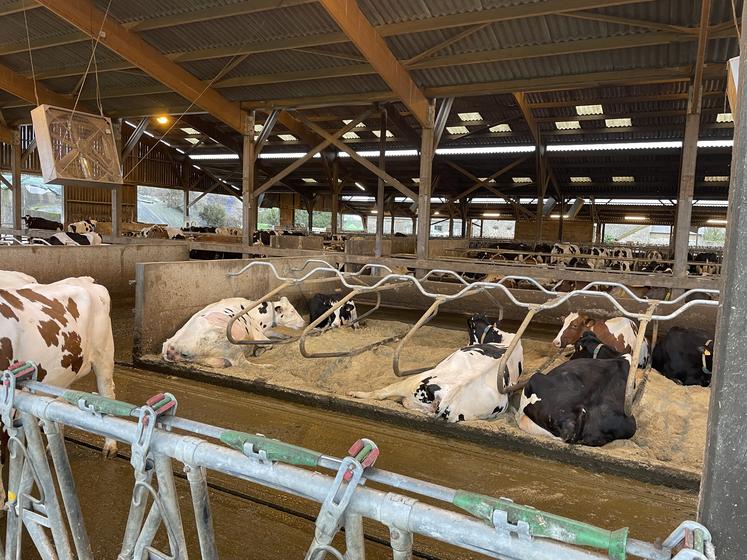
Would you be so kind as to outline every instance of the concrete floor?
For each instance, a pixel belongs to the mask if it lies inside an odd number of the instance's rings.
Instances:
[[[363,435],[376,441],[383,451],[377,466],[453,487],[511,498],[515,501],[608,528],[630,527],[632,537],[649,540],[663,537],[683,519],[694,517],[697,495],[687,491],[669,489],[527,456],[400,428],[237,391],[118,366],[116,374],[118,397],[137,404],[161,389],[173,392],[179,399],[179,415],[226,427],[261,433],[333,455],[343,455],[350,444]],[[319,508],[313,503],[221,476],[211,476],[211,497],[222,558],[245,558],[251,542],[252,558],[301,558],[313,534],[312,520]],[[72,442],[68,445],[89,529],[95,543],[97,558],[115,558],[124,526],[132,484],[132,472],[126,457],[130,449],[122,445],[123,457],[109,461],[101,460],[94,449]],[[417,556],[450,559],[478,558],[482,556],[460,552],[424,539],[416,539]],[[370,558],[389,558],[391,553],[380,544],[388,536],[382,526],[372,523],[366,525]],[[194,558],[198,556],[186,483],[179,481],[186,530]],[[65,435],[100,447],[101,441],[70,431]],[[81,383],[83,389],[93,388],[91,383]]]

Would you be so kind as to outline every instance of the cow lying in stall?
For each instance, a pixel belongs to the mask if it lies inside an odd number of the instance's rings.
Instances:
[[[382,389],[369,392],[351,392],[350,396],[361,399],[385,400],[389,399],[401,402],[405,408],[420,411],[435,418],[442,418],[450,423],[468,420],[493,419],[508,408],[508,395],[501,394],[496,387],[499,382],[504,388],[516,383],[522,372],[523,360],[523,350],[520,341],[509,358],[504,373],[495,372],[497,365],[515,334],[499,330],[497,322],[491,321],[482,313],[471,317],[468,322],[470,345],[457,350],[430,370],[406,378]]]
[[[99,394],[109,398],[115,398],[113,375],[114,361],[114,346],[110,315],[110,295],[105,287],[95,284],[91,277],[70,278],[46,285],[26,282],[25,274],[16,273],[16,288],[0,289],[0,372],[16,361],[33,361],[37,366],[39,380],[52,385],[65,388],[94,370]],[[106,440],[103,453],[108,457],[115,456],[117,447],[115,440]]]
[[[621,354],[632,353],[638,333],[638,328],[635,322],[627,318],[621,317],[615,317],[607,320],[595,319],[586,314],[581,314],[573,312],[566,317],[563,325],[553,341],[553,345],[559,349],[576,343],[585,331],[591,331],[603,342]],[[644,367],[648,361],[649,351],[648,341],[644,337],[639,359],[639,367]]]
[[[224,368],[248,364],[244,352],[246,346],[232,344],[227,338],[226,330],[231,319],[255,302],[244,298],[227,298],[209,305],[196,313],[170,338],[165,341],[162,348],[162,358],[169,362],[188,362],[218,368]],[[262,303],[233,323],[231,333],[235,340],[249,340],[270,341],[268,336],[274,327],[303,328],[306,323],[286,297],[282,297],[279,301]]]
[[[678,327],[672,327],[653,349],[652,356],[652,366],[660,373],[678,384],[685,385],[699,385],[705,387],[710,386],[713,367],[713,336],[701,329]]]
[[[59,222],[40,217],[36,217],[27,215],[22,217],[22,220],[24,224],[24,229],[39,229],[62,232],[63,230],[63,224]]]
[[[96,232],[83,233],[61,232],[53,235],[48,240],[51,245],[64,246],[85,246],[102,245],[102,237]]]
[[[81,234],[88,233],[96,231],[97,225],[97,221],[95,220],[86,219],[81,221],[69,223],[67,227],[67,232]]]
[[[354,328],[358,328],[357,315],[357,310],[354,301],[350,300],[336,310],[318,325],[317,328],[324,329],[335,328],[350,325]],[[340,301],[340,297],[336,295],[324,294],[316,293],[311,299],[309,303],[309,309],[310,313],[309,324],[315,321]]]
[[[575,358],[561,365],[544,375],[533,375],[522,391],[517,420],[520,429],[532,435],[556,438],[566,443],[593,446],[601,446],[618,439],[630,439],[635,433],[637,428],[635,418],[624,413],[625,392],[631,357],[629,353],[623,354],[606,345],[592,333],[587,331],[577,340]]]

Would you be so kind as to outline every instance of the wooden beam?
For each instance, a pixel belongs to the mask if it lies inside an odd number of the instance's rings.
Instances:
[[[0,64],[0,89],[12,94],[36,106],[36,95],[38,94],[39,104],[45,103],[66,108],[72,108],[74,103],[72,98],[52,91],[42,84],[37,82],[35,94],[34,81],[21,75],[4,65]]]
[[[13,130],[4,125],[0,125],[0,142],[10,145],[13,143]]]
[[[563,13],[562,15],[568,17],[593,21],[597,21],[635,27],[639,27],[664,31],[669,31],[677,33],[693,34],[697,34],[697,29],[658,22],[629,18],[594,12],[578,11]]]
[[[694,63],[693,92],[693,98],[690,107],[699,114],[700,114],[702,96],[701,95],[703,77],[705,54],[708,40],[709,26],[711,7],[711,0],[701,0],[701,17],[698,38],[698,44],[695,65]]]
[[[388,46],[367,19],[358,6],[356,0],[319,0],[321,4],[369,62],[378,74],[401,100],[423,127],[428,126],[428,111],[429,103],[425,96],[390,50]]]
[[[230,101],[173,62],[142,39],[135,33],[130,31],[95,7],[91,0],[41,0],[41,4],[60,17],[93,38],[99,37],[100,42],[119,56],[129,61],[152,77],[230,126],[238,132],[242,132],[242,114],[239,103]]]
[[[243,150],[241,136],[235,135],[231,132],[226,132],[200,115],[183,115],[180,121],[187,125],[198,130],[237,154],[241,154]]]

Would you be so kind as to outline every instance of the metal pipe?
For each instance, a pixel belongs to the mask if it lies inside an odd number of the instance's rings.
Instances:
[[[364,535],[362,519],[362,515],[352,514],[346,514],[344,523],[346,547],[345,560],[365,560],[365,554]]]
[[[206,478],[205,469],[201,467],[196,467],[186,464],[185,468],[190,487],[195,520],[200,548],[201,560],[218,560],[218,552],[216,543]]]
[[[434,365],[406,370],[401,370],[399,362],[402,350],[405,345],[414,335],[419,329],[433,319],[437,315],[439,307],[445,302],[445,299],[440,298],[435,300],[415,324],[400,341],[395,349],[392,364],[394,374],[398,377],[403,377],[421,373],[435,367]]]
[[[501,357],[497,370],[496,377],[496,384],[498,392],[503,395],[512,393],[521,389],[525,386],[531,376],[528,377],[523,380],[517,380],[517,382],[507,387],[502,386],[501,382],[504,378],[503,373],[506,368],[507,361],[518,345],[521,338],[531,321],[540,309],[539,308],[530,308],[530,309],[514,335],[509,345]]]

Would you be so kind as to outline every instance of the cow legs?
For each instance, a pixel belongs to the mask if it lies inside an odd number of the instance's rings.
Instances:
[[[412,394],[412,391],[406,391],[405,388],[412,383],[401,382],[397,382],[381,389],[369,392],[349,392],[348,395],[354,398],[361,399],[382,400],[393,399],[391,400],[402,401],[407,396]],[[412,381],[408,379],[407,381]]]
[[[115,399],[115,386],[113,376],[114,365],[113,360],[107,359],[100,355],[93,365],[97,386],[98,393],[103,396],[111,399]],[[106,458],[112,458],[116,456],[117,452],[117,444],[116,440],[107,438],[104,444],[103,453]]]

